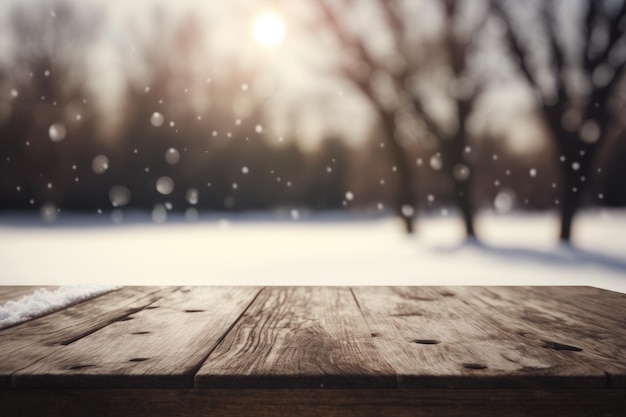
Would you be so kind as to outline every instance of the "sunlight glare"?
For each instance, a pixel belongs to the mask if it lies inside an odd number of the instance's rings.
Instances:
[[[253,26],[253,35],[255,40],[260,44],[267,47],[276,47],[282,42],[285,30],[283,22],[280,16],[273,12],[266,11],[261,13],[255,18]]]

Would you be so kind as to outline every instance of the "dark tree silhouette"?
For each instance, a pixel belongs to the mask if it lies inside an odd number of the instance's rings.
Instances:
[[[536,94],[538,104],[559,154],[562,177],[561,218],[560,239],[565,242],[571,241],[573,219],[582,201],[583,193],[593,173],[594,158],[602,147],[619,136],[622,129],[623,98],[618,92],[623,89],[626,60],[623,53],[626,39],[623,35],[626,16],[626,1],[615,2],[588,0],[584,2],[584,9],[579,21],[565,23],[579,28],[580,37],[574,42],[562,36],[564,25],[560,18],[557,1],[540,1],[538,24],[524,26],[514,16],[514,7],[529,7],[527,3],[515,5],[511,2],[491,0],[491,8],[505,22],[507,29],[506,34],[510,52],[519,65],[520,72]],[[544,62],[544,68],[551,72],[552,88],[547,87],[537,68],[536,45],[524,42],[529,36],[528,30],[539,31],[544,34],[550,62]],[[572,74],[582,76],[582,89],[580,78],[572,77]]]
[[[79,7],[64,1],[53,1],[34,9],[25,5],[17,5],[12,8],[9,29],[13,40],[10,52],[11,68],[7,75],[7,82],[14,91],[14,96],[9,103],[10,112],[7,118],[0,122],[0,151],[6,163],[1,166],[2,191],[15,207],[24,207],[31,198],[36,205],[48,202],[58,205],[67,201],[80,185],[76,183],[83,169],[75,164],[90,151],[96,138],[98,120],[94,97],[88,86],[87,56],[99,32],[100,17],[96,10]],[[20,197],[11,193],[20,190]]]
[[[352,53],[347,55],[350,59],[344,62],[340,71],[345,78],[353,82],[356,87],[372,105],[379,119],[384,141],[390,152],[398,173],[397,189],[395,195],[394,207],[399,216],[403,219],[405,231],[411,235],[414,231],[414,218],[416,199],[415,173],[402,143],[396,135],[396,125],[395,121],[397,109],[387,105],[381,99],[371,82],[370,75],[371,71],[379,70],[388,73],[386,66],[367,46],[361,37],[355,34],[351,33],[337,11],[323,0],[318,2],[323,15],[323,22],[319,22],[321,26],[329,25],[341,44],[341,48]],[[343,2],[344,8],[351,2]]]
[[[432,116],[427,107],[428,94],[413,88],[408,90],[418,117],[425,123],[428,129],[438,140],[442,168],[453,185],[454,201],[461,213],[466,235],[471,238],[476,236],[474,224],[474,208],[471,191],[473,171],[466,152],[469,141],[467,123],[476,99],[480,93],[482,86],[476,79],[468,65],[468,59],[476,46],[477,33],[483,25],[486,14],[481,15],[481,19],[471,27],[469,34],[460,30],[462,16],[460,2],[456,0],[446,0],[440,3],[444,18],[444,29],[440,40],[435,43],[435,51],[416,62],[411,60],[407,35],[408,18],[402,15],[398,2],[390,2],[381,0],[380,3],[399,48],[407,58],[408,66],[397,75],[397,84],[407,86],[410,82],[410,77],[418,73],[419,67],[425,64],[425,60],[437,53],[442,55],[443,62],[449,69],[448,87],[446,98],[450,101],[454,118],[452,122],[442,123]]]
[[[395,51],[402,59],[402,66],[390,68],[389,63],[372,52],[362,38],[350,32],[338,12],[323,1],[319,2],[324,14],[324,20],[337,36],[344,48],[351,52],[350,57],[358,63],[348,63],[342,68],[344,76],[353,82],[374,107],[379,117],[384,132],[385,143],[390,151],[399,176],[394,207],[404,220],[406,232],[413,233],[416,192],[414,165],[406,146],[398,136],[397,119],[399,112],[408,111],[415,119],[420,120],[438,140],[441,166],[453,184],[455,203],[461,212],[467,236],[475,237],[474,210],[471,193],[472,170],[465,151],[468,143],[467,121],[471,113],[474,101],[481,89],[467,65],[467,59],[475,45],[476,33],[482,26],[480,22],[472,27],[472,33],[464,34],[459,31],[460,9],[456,0],[448,0],[442,3],[445,26],[440,38],[430,43],[412,38],[409,30],[412,18],[403,11],[401,2],[380,0],[378,4],[385,24],[395,44]],[[449,84],[454,86],[446,97],[452,104],[454,119],[452,123],[439,121],[428,108],[429,94],[413,86],[415,79],[423,81],[427,76],[423,68],[433,65],[426,62],[431,58],[443,66],[435,70],[440,72],[447,66],[450,70]],[[391,80],[399,102],[395,107],[386,104],[372,84],[371,72],[384,72]]]

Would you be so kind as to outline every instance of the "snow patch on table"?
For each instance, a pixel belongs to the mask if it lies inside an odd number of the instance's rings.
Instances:
[[[0,329],[15,325],[33,318],[41,316],[61,309],[67,306],[81,301],[110,291],[117,288],[113,286],[97,285],[66,285],[52,291],[42,288],[37,289],[33,294],[23,296],[21,299],[9,301],[0,307]]]

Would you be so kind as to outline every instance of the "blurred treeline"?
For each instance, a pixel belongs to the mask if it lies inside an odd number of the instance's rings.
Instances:
[[[104,105],[97,67],[91,52],[95,43],[102,39],[105,15],[95,4],[57,0],[14,4],[8,11],[0,60],[0,209],[37,209],[46,204],[60,209],[106,211],[121,207],[149,209],[162,204],[173,210],[249,210],[281,208],[394,210],[412,219],[414,210],[433,210],[445,214],[467,209],[470,217],[479,209],[559,209],[562,203],[563,169],[557,161],[564,151],[547,138],[553,133],[541,123],[543,103],[532,109],[521,109],[517,119],[537,127],[538,146],[514,146],[505,129],[468,129],[472,108],[463,90],[471,80],[472,106],[480,102],[482,96],[503,85],[482,79],[463,65],[475,43],[487,42],[475,32],[490,19],[499,19],[501,28],[496,37],[505,39],[506,19],[485,0],[481,9],[485,17],[470,30],[447,32],[421,39],[418,31],[412,31],[410,17],[400,12],[400,2],[382,2],[380,19],[390,22],[390,34],[398,38],[392,53],[399,58],[410,47],[420,59],[404,56],[400,70],[386,68],[370,50],[358,31],[345,30],[341,9],[320,1],[320,20],[339,40],[338,56],[353,59],[328,76],[350,79],[378,111],[374,120],[345,120],[346,124],[371,123],[368,136],[356,142],[332,133],[312,147],[293,134],[282,137],[272,133],[266,98],[252,91],[253,69],[221,63],[219,72],[212,69],[211,50],[204,41],[208,29],[192,15],[173,21],[163,10],[147,10],[152,30],[148,37],[129,25],[126,36],[133,41],[132,55],[121,40],[117,59],[123,68],[120,93]],[[621,131],[612,144],[597,151],[585,177],[585,191],[579,205],[626,205],[626,145]],[[406,91],[396,94],[397,105],[380,98],[380,71],[389,71],[396,90],[411,80],[448,91],[455,85],[458,122],[446,124],[446,117],[429,117],[429,98]],[[607,19],[609,43],[623,38],[624,18],[612,33],[611,19],[621,13],[622,3],[608,7],[609,11],[596,10],[590,19]],[[454,29],[461,12],[456,1],[440,1],[430,6],[439,12],[445,28]],[[453,74],[442,86],[428,80],[434,74]],[[315,37],[318,28],[303,23],[300,29]],[[611,86],[624,101],[623,82]],[[512,79],[520,70],[503,66],[503,70]],[[358,7],[365,2],[345,2],[346,11]],[[506,44],[515,53],[520,45]],[[449,58],[445,57],[446,48],[453,48]],[[169,179],[156,187],[163,176]]]

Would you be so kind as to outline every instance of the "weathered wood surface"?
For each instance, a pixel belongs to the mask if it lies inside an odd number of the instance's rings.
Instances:
[[[0,415],[163,415],[270,416],[283,415],[364,416],[395,415],[626,416],[626,295],[587,287],[210,287],[188,288],[166,287],[125,287],[48,315],[0,331]]]
[[[37,290],[41,288],[52,291],[58,288],[58,286],[36,286],[38,287],[30,286],[0,286],[0,306],[2,306],[9,301],[19,301],[22,297],[27,296],[33,294]]]
[[[319,387],[323,388],[354,387],[367,387],[390,388],[396,386],[395,376],[393,371],[374,346],[370,333],[349,288],[309,287],[276,287],[264,289],[242,318],[210,356],[196,376],[196,387],[295,388]]]
[[[432,287],[406,287],[380,288],[355,288],[355,294],[368,324],[374,335],[376,345],[397,372],[400,388],[471,388],[475,387],[494,388],[516,387],[535,388],[578,387],[601,388],[607,384],[604,372],[551,349],[545,349],[542,344],[532,342],[508,328],[510,321],[502,321],[490,309],[476,309],[461,300],[453,289],[448,290]]]
[[[557,309],[581,317],[587,322],[593,322],[598,325],[607,327],[610,332],[617,328],[626,329],[626,295],[619,293],[608,291],[590,287],[526,287],[537,301],[542,302],[545,308]]]
[[[460,287],[450,290],[456,292],[463,301],[483,311],[490,311],[512,331],[520,335],[530,343],[558,352],[565,356],[603,371],[607,379],[609,387],[626,387],[626,330],[610,320],[604,320],[593,312],[588,312],[538,295],[538,291],[549,293],[549,289],[544,288],[512,287],[482,287],[476,288]],[[601,307],[606,310],[612,308],[610,303]]]
[[[248,287],[201,287],[174,291],[153,304],[65,346],[28,367],[14,372],[12,382],[14,387],[125,387],[130,388],[153,387],[192,387],[194,374],[220,340],[253,300],[260,289]]]
[[[133,287],[126,287],[46,316],[0,331],[0,387],[9,387],[14,373],[31,365],[49,356],[55,352],[62,350],[68,345],[75,341],[150,305],[162,296],[176,290],[175,288]]]

